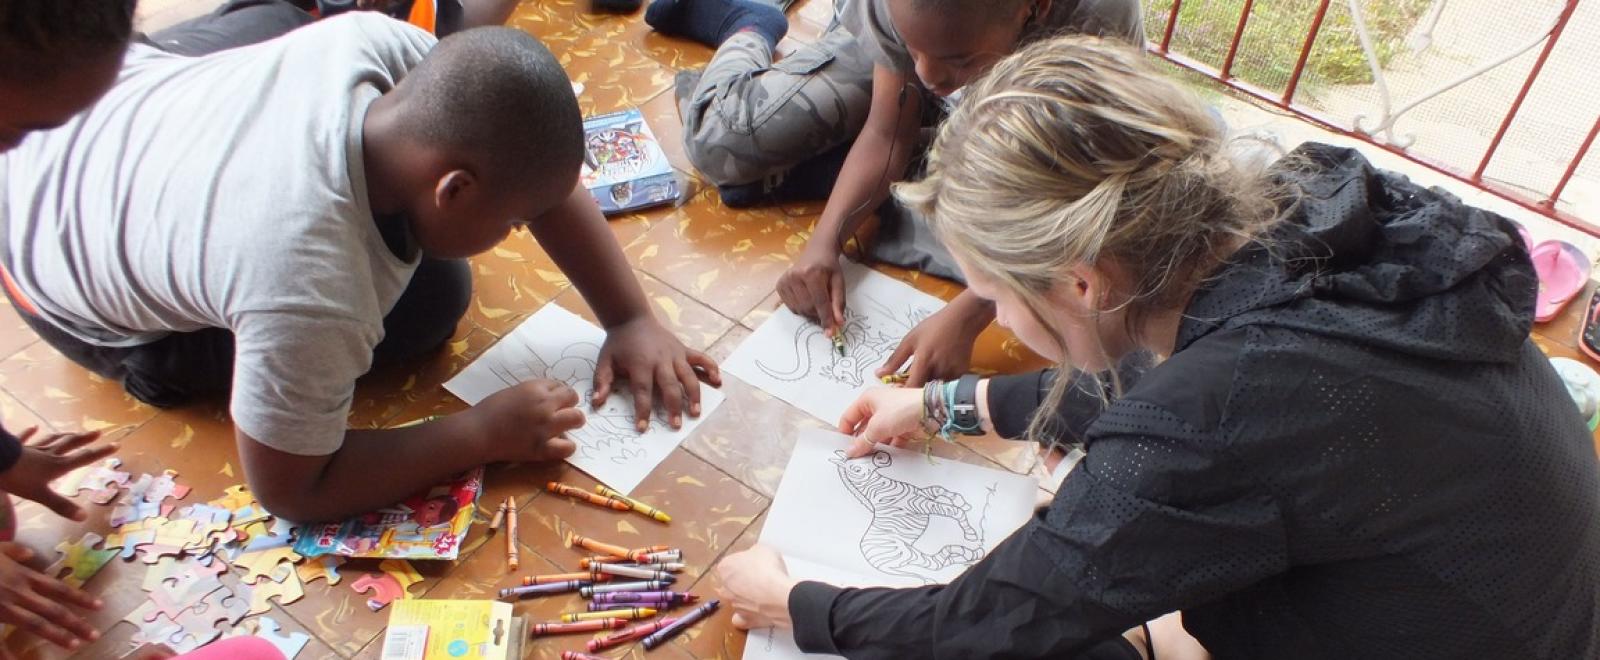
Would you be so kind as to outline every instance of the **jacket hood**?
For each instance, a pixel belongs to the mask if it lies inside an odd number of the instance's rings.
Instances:
[[[1302,193],[1266,239],[1242,248],[1191,300],[1175,346],[1177,351],[1217,330],[1248,325],[1272,326],[1323,335],[1429,358],[1481,362],[1513,362],[1531,332],[1538,280],[1516,227],[1501,215],[1468,206],[1445,190],[1423,188],[1400,175],[1375,169],[1358,151],[1308,142],[1275,166],[1274,175]]]

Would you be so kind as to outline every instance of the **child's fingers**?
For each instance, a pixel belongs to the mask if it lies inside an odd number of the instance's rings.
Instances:
[[[86,638],[94,632],[82,621],[62,607],[30,592],[14,592],[10,595],[16,600],[11,605],[12,612],[18,616],[16,623],[20,627],[63,648],[74,648],[80,638]],[[77,619],[79,624],[70,628],[62,622],[69,619]],[[77,630],[89,629],[81,636]]]
[[[30,426],[17,435],[19,441],[26,444],[32,436],[36,434],[38,430],[38,426]]]
[[[64,454],[93,443],[99,439],[101,435],[99,431],[91,431],[91,432],[75,434],[68,434],[52,445],[50,451],[59,454]]]
[[[73,587],[59,580],[42,573],[36,573],[33,577],[33,584],[35,592],[46,598],[61,604],[86,610],[94,610],[101,608],[102,602],[93,595],[81,589]],[[76,614],[65,610],[66,615],[81,621]]]
[[[113,442],[102,445],[80,448],[62,457],[63,462],[67,470],[75,469],[98,461],[118,451],[121,446],[117,443]]]
[[[655,387],[660,391],[660,398],[669,423],[675,429],[681,429],[685,395],[684,388],[679,382],[672,365],[667,362],[656,366],[654,374]]]
[[[636,429],[640,434],[646,431],[653,412],[653,398],[654,386],[651,374],[648,370],[641,369],[636,372],[629,372],[628,377],[631,383],[635,409]]]
[[[593,381],[594,390],[591,401],[593,407],[598,407],[604,404],[610,394],[614,378],[613,361],[608,353],[603,353],[597,360],[595,375]]]
[[[912,341],[902,340],[884,363],[875,372],[879,378],[898,372],[913,353]]]
[[[701,412],[701,384],[698,376],[688,361],[688,355],[684,359],[676,360],[673,365],[674,372],[683,390],[687,405],[687,411],[690,416],[698,418]]]
[[[844,320],[843,314],[845,303],[845,289],[842,271],[837,268],[830,272],[829,286],[831,301],[829,308],[832,312],[835,326],[843,328]]]
[[[905,383],[906,387],[921,387],[926,384],[929,374],[929,360],[921,359],[917,359],[912,362],[907,374],[907,379]]]
[[[807,285],[816,316],[826,330],[834,330],[838,325],[833,316],[829,313],[833,306],[828,294],[829,290],[826,282],[808,282]]]
[[[690,366],[698,372],[700,378],[706,383],[716,387],[721,387],[722,383],[720,376],[720,367],[714,360],[704,353],[690,349],[687,354],[687,360]]]
[[[36,501],[58,515],[79,522],[87,519],[87,513],[77,504],[56,492],[45,487]]]

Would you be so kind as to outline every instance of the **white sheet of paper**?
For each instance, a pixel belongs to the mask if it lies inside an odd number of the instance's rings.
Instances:
[[[846,301],[844,331],[846,355],[841,356],[820,326],[780,306],[723,364],[723,370],[825,421],[834,424],[862,391],[879,383],[875,373],[911,329],[944,306],[944,302],[895,279],[854,263],[845,263]]]
[[[602,329],[552,303],[533,314],[444,385],[448,391],[472,405],[511,385],[544,377],[568,383],[587,402],[592,391],[594,371],[604,334]],[[694,430],[700,421],[710,415],[724,399],[720,391],[705,385],[701,389],[702,417],[685,416],[682,430],[673,431],[658,407],[649,429],[641,435],[634,430],[634,403],[628,388],[614,389],[604,406],[597,410],[580,403],[586,417],[585,426],[567,434],[579,447],[568,461],[594,478],[623,493],[629,493]]]
[[[783,554],[792,576],[804,580],[820,580],[843,586],[909,587],[950,582],[1031,518],[1037,497],[1038,480],[1003,471],[927,456],[919,451],[880,446],[878,452],[846,461],[841,453],[851,442],[847,436],[810,429],[801,434],[768,515],[760,540]],[[744,660],[802,657],[788,630],[751,630]]]

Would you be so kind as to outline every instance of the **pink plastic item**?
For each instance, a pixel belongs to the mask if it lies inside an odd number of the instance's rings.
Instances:
[[[1563,241],[1543,241],[1535,246],[1531,254],[1532,261],[1539,278],[1539,290],[1534,319],[1538,322],[1546,322],[1558,315],[1568,302],[1579,294],[1587,283],[1591,268],[1591,261],[1579,248]]]
[[[284,660],[284,654],[275,646],[266,640],[253,636],[240,636],[220,640],[189,653],[177,656],[175,660]]]

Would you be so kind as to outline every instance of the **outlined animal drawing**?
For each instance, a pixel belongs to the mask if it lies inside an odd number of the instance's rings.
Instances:
[[[862,304],[882,318],[893,319],[884,327],[884,321],[876,321],[853,306],[845,310],[845,321],[838,331],[843,334],[846,354],[839,356],[832,341],[824,335],[822,327],[813,323],[804,324],[795,332],[792,366],[774,366],[759,358],[755,365],[768,376],[777,380],[790,382],[799,381],[812,373],[850,388],[860,387],[874,370],[888,359],[904,336],[930,313],[912,309],[899,315],[873,300]]]
[[[957,565],[970,565],[983,557],[982,532],[971,525],[968,518],[972,507],[961,494],[937,485],[922,487],[894,479],[880,471],[892,464],[893,457],[882,450],[857,459],[847,459],[841,450],[829,461],[836,465],[843,485],[872,515],[860,544],[860,550],[866,562],[886,574],[917,578],[926,583],[934,582],[929,575]],[[931,553],[916,547],[935,516],[949,518],[959,526],[968,545],[948,544]]]
[[[567,434],[578,444],[578,453],[585,458],[606,458],[621,465],[644,456],[643,450],[631,446],[639,435],[634,425],[634,410],[631,403],[623,404],[624,398],[614,394],[601,409],[590,409],[584,404],[585,421],[584,426]],[[593,376],[600,347],[592,343],[579,343],[568,345],[554,362],[546,363],[533,348],[524,343],[520,374],[496,373],[508,386],[533,379],[544,378],[562,382],[573,388],[585,402],[593,393]],[[661,420],[651,419],[651,430],[667,428]]]

